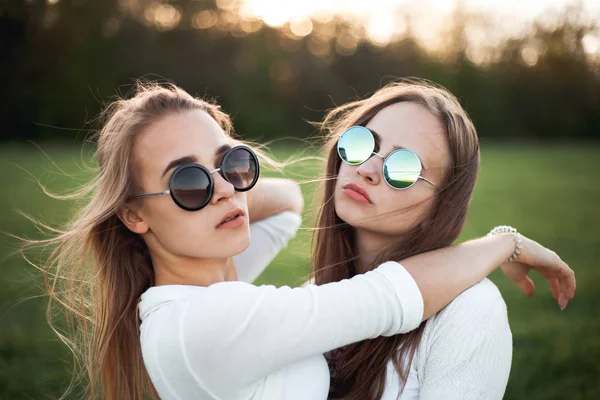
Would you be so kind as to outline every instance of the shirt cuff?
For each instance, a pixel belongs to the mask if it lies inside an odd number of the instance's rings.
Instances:
[[[394,289],[399,300],[402,310],[402,324],[400,333],[407,333],[417,328],[422,321],[424,310],[424,303],[422,295],[416,282],[410,274],[399,262],[389,261],[380,265],[376,270],[384,275]]]

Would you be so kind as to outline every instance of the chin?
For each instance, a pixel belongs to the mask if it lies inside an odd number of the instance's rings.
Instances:
[[[240,229],[240,232],[238,234],[234,235],[225,242],[228,249],[231,254],[228,256],[233,256],[237,255],[241,253],[247,249],[250,243],[251,239],[250,235],[249,226],[245,229]]]
[[[351,226],[351,227],[360,228],[361,226],[360,220],[365,217],[361,217],[356,211],[346,205],[339,205],[341,206],[336,206],[335,211],[337,216],[345,223]]]
[[[220,235],[215,235],[211,237],[210,241],[206,246],[211,249],[210,254],[207,258],[224,258],[236,256],[248,248],[251,239],[250,236],[250,231],[248,225],[244,228],[241,227],[235,231],[226,232],[228,233],[224,236]]]
[[[240,254],[248,248],[249,244],[249,240],[231,240],[231,241],[215,243],[211,245],[213,250],[208,254],[204,254],[199,258],[227,258],[236,256]]]
[[[336,215],[344,222],[353,228],[371,232],[374,233],[386,235],[394,235],[398,233],[394,232],[390,232],[388,228],[392,227],[396,224],[390,224],[390,220],[381,216],[365,215],[363,210],[358,207],[353,207],[352,204],[348,204],[340,203],[338,207],[336,204]]]
[[[341,220],[350,225],[354,227],[359,227],[360,221],[370,217],[364,214],[364,209],[354,202],[354,201],[347,198],[342,194],[340,194],[335,196],[334,200],[335,202],[335,210],[336,214]]]

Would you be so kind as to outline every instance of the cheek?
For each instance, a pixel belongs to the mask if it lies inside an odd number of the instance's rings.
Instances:
[[[341,179],[343,182],[344,178],[348,177],[355,173],[356,166],[352,166],[347,164],[343,162],[341,162],[339,166],[338,173],[338,178],[342,178]],[[338,179],[338,184],[340,180],[340,179]]]
[[[387,233],[394,234],[401,234],[411,229],[422,221],[429,209],[431,202],[430,200],[404,198],[402,200],[389,205],[388,212],[384,213],[385,217],[385,224],[383,224],[383,228]]]
[[[180,208],[170,199],[172,204],[163,204],[159,207],[154,207],[149,215],[149,224],[158,245],[168,253],[173,255],[197,258],[221,258],[230,257],[240,253],[248,247],[250,238],[248,221],[245,226],[233,230],[223,230],[215,229],[216,225],[222,216],[223,208],[214,205],[210,205],[198,211],[186,211]],[[236,205],[243,209],[246,215],[248,215],[247,209],[246,194],[238,192],[234,196]]]
[[[401,234],[413,228],[422,221],[429,212],[433,202],[433,197],[426,191],[415,188],[411,188],[404,191],[397,191],[392,197],[391,195],[383,206],[385,209],[381,214],[385,216],[385,224],[382,224],[382,229],[391,234]]]
[[[206,228],[209,222],[207,209],[191,212],[186,211],[180,208],[173,203],[173,207],[163,207],[153,211],[149,224],[152,232],[162,247],[171,254],[175,254],[191,256],[204,246],[199,245],[207,241],[210,230]]]
[[[430,209],[433,199],[428,192],[416,188],[412,188],[405,191],[397,191],[381,184],[374,194],[378,200],[373,207],[365,207],[345,197],[340,191],[336,191],[335,202],[336,213],[342,220],[354,227],[388,235],[399,235],[411,229],[416,225],[421,222]]]

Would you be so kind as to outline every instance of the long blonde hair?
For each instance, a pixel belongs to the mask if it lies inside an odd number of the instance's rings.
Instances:
[[[96,136],[97,174],[91,181],[69,196],[56,196],[65,199],[78,199],[85,203],[62,229],[47,228],[52,230],[54,237],[43,240],[28,240],[24,247],[41,246],[50,252],[44,267],[45,284],[50,296],[47,313],[48,321],[54,330],[73,352],[76,371],[64,397],[83,379],[86,390],[85,398],[125,399],[142,400],[146,394],[153,398],[158,398],[144,366],[142,357],[137,306],[140,295],[154,283],[154,273],[148,249],[141,237],[126,228],[115,213],[136,189],[135,170],[131,156],[134,139],[143,129],[158,119],[170,113],[191,110],[202,110],[209,114],[230,138],[233,132],[231,120],[216,104],[194,97],[172,84],[145,83],[137,82],[132,98],[113,101],[101,115],[100,122],[104,124]],[[54,322],[57,304],[68,322],[66,331],[59,329]],[[259,157],[269,159],[258,148]]]
[[[355,261],[357,257],[353,240],[353,228],[341,220],[336,214],[333,199],[336,180],[341,162],[336,151],[338,134],[353,125],[365,125],[380,111],[393,103],[410,102],[421,105],[438,118],[446,133],[451,164],[439,187],[429,213],[392,248],[379,255],[369,270],[385,260],[401,260],[414,255],[450,245],[458,238],[465,224],[469,204],[476,181],[480,158],[477,134],[472,122],[455,97],[444,89],[423,81],[408,81],[389,84],[368,98],[343,105],[331,111],[321,125],[327,140],[325,147],[326,168],[321,190],[317,227],[313,237],[312,272],[316,284],[323,284],[349,278],[356,274]],[[391,359],[403,386],[408,376],[408,369],[421,338],[425,322],[419,328],[407,334],[362,341],[330,352],[328,358],[331,374],[330,398],[365,400],[380,399],[384,392],[387,362]],[[405,358],[410,361],[405,364],[401,361]]]

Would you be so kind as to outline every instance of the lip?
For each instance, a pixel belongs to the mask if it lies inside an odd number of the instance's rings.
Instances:
[[[223,215],[216,227],[217,228],[233,228],[241,226],[245,221],[245,214],[241,208],[236,208]],[[230,218],[238,216],[236,218],[230,221],[224,222]]]
[[[370,197],[366,190],[359,185],[352,183],[348,183],[343,188],[343,192],[350,197],[356,201],[360,202],[364,204],[372,204]]]

